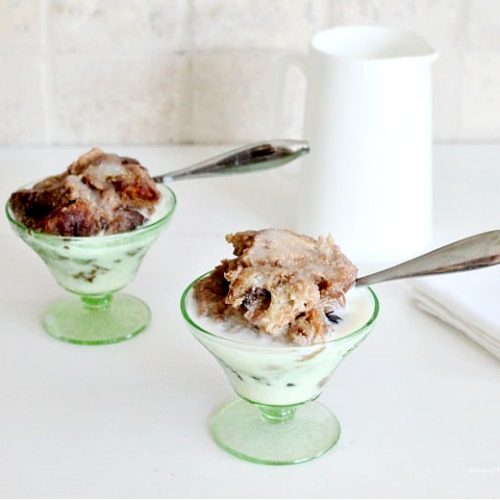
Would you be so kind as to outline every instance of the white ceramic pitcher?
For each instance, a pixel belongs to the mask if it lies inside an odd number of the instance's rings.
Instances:
[[[423,251],[430,242],[432,212],[431,167],[432,143],[431,64],[438,55],[420,36],[405,30],[379,26],[350,26],[334,28],[318,33],[312,40],[306,67],[308,89],[307,94],[304,137],[310,141],[311,153],[302,161],[298,205],[297,230],[314,236],[330,233],[354,262],[382,262],[402,259]]]

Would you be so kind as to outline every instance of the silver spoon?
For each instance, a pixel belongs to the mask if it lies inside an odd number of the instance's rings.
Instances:
[[[230,151],[187,167],[161,175],[153,177],[155,182],[161,183],[190,178],[199,178],[264,170],[280,166],[308,153],[309,149],[308,142],[297,140],[273,140],[269,141],[250,144]]]
[[[454,242],[422,255],[384,270],[356,279],[356,286],[365,286],[387,281],[420,276],[426,276],[471,270],[498,264],[500,263],[500,229],[482,233]]]

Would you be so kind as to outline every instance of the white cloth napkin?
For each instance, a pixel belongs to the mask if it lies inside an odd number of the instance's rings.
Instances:
[[[461,331],[495,356],[500,359],[500,266],[478,270],[412,280],[412,294],[421,309],[441,319]]]

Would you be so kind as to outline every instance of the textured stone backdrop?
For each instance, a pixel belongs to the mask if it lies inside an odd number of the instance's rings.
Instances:
[[[283,97],[285,111],[280,128],[274,124],[274,83],[280,59],[286,54],[304,54],[313,33],[327,27],[344,24],[378,23],[410,28],[421,34],[442,53],[434,68],[435,118],[435,137],[437,141],[500,142],[500,0],[0,0],[0,144],[77,144],[219,142],[247,141],[281,135],[300,137],[305,86],[304,78],[298,70],[289,72]]]

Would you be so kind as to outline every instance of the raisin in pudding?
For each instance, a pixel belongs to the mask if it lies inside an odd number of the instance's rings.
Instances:
[[[300,403],[317,397],[342,357],[368,334],[377,309],[375,296],[369,289],[353,288],[357,269],[342,253],[331,237],[315,239],[285,230],[269,229],[260,231],[249,231],[228,235],[226,240],[233,245],[235,258],[224,260],[209,274],[199,279],[187,290],[183,299],[184,314],[196,338],[214,354],[226,372],[237,393],[250,401],[271,405],[288,405]]]
[[[117,291],[126,286],[134,276],[145,254],[171,216],[175,207],[175,197],[172,191],[163,185],[156,185],[146,170],[137,160],[106,153],[95,147],[77,159],[62,173],[48,178],[13,193],[7,205],[7,214],[13,228],[46,262],[59,284],[69,291],[83,295],[95,295]]]
[[[50,234],[65,236],[92,236],[102,234],[114,234],[132,230],[145,223],[151,216],[161,197],[160,192],[146,170],[137,160],[103,152],[99,148],[94,148],[73,162],[64,173],[46,178],[27,189],[22,189],[11,194],[10,205],[16,219],[30,229]]]

